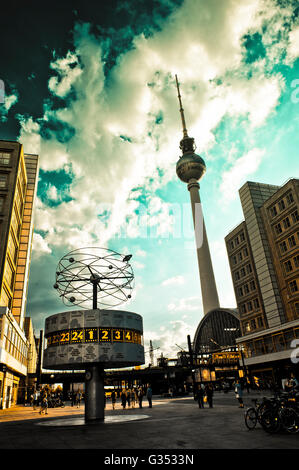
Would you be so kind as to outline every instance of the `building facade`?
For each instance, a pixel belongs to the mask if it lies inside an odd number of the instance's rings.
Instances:
[[[25,155],[21,143],[8,141],[0,141],[0,310],[0,398],[2,407],[8,407],[16,401],[18,385],[21,377],[27,375],[28,343],[24,330],[24,325],[33,231],[33,206],[37,188],[38,174],[38,155]]]
[[[252,374],[261,375],[278,382],[292,371],[297,372],[297,362],[294,356],[294,350],[299,334],[299,218],[298,214],[299,202],[299,179],[291,179],[281,187],[251,182],[246,183],[240,188],[239,193],[245,220],[229,233],[225,238],[230,267],[240,319],[242,336],[236,340],[244,355],[245,365]]]

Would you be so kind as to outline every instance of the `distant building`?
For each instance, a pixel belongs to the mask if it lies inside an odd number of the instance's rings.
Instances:
[[[239,193],[245,220],[230,232],[225,238],[226,245],[237,304],[239,312],[242,336],[235,340],[243,351],[245,365],[251,373],[272,380],[279,381],[292,371],[298,372],[296,362],[291,360],[295,342],[299,337],[299,185],[299,179],[291,179],[281,187],[258,183],[248,182],[240,188]]]
[[[37,188],[38,174],[38,156],[24,154],[22,145],[18,142],[0,141],[0,407],[5,408],[16,402],[20,378],[26,376],[28,360],[28,342],[24,330],[25,313],[33,231],[33,206]]]

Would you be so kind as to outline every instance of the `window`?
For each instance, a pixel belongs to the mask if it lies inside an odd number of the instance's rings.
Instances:
[[[241,242],[245,240],[245,237],[244,232],[241,232],[240,237]]]
[[[236,256],[233,256],[232,259],[232,263],[235,264],[237,263],[237,259]]]
[[[251,281],[250,282],[250,290],[253,291],[256,289],[255,281],[253,280]]]
[[[239,245],[239,240],[238,235],[235,239],[236,246],[237,245]]]
[[[248,250],[246,246],[243,251],[244,256],[247,257],[248,255]]]
[[[252,302],[250,300],[247,304],[247,309],[248,311],[252,311],[253,310],[252,306]]]
[[[298,317],[299,315],[299,304],[297,301],[294,306],[295,308],[295,312]]]
[[[281,211],[285,209],[285,204],[283,199],[278,202],[278,206],[280,210]]]
[[[247,294],[249,293],[249,289],[248,284],[245,284],[244,287],[244,293]]]
[[[283,232],[282,231],[281,225],[279,222],[278,224],[274,226],[276,234],[278,235]]]
[[[262,328],[264,325],[263,326],[263,321],[262,317],[257,317],[257,320],[258,328]]]
[[[240,273],[241,277],[244,277],[246,274],[244,266],[242,269],[241,267]]]
[[[243,296],[243,291],[242,287],[239,287],[237,290],[238,296]]]
[[[290,248],[294,247],[295,245],[296,247],[296,241],[294,235],[292,235],[292,236],[288,238]]]
[[[248,274],[252,272],[252,269],[251,264],[248,264],[247,267],[247,272]]]
[[[229,244],[230,249],[232,250],[234,248],[234,244],[233,241],[230,241]]]
[[[239,280],[240,278],[239,271],[236,271],[234,274],[234,278],[235,280]]]
[[[260,305],[259,306],[259,301],[257,298],[253,300],[254,308],[257,309],[258,309]]]
[[[3,211],[4,203],[4,197],[0,197],[0,212]]]
[[[238,255],[239,262],[240,261],[242,261],[243,257],[241,251]]]
[[[293,270],[292,264],[291,260],[286,261],[284,264],[286,274],[287,273],[288,273]]]
[[[285,241],[281,242],[279,246],[280,246],[280,248],[281,254],[285,253],[287,250],[288,249]]]
[[[289,217],[287,217],[283,220],[283,224],[285,229],[289,228],[291,224],[290,223]]]
[[[291,192],[287,194],[286,197],[287,202],[289,205],[293,202],[294,202],[293,194]]]
[[[289,283],[290,291],[293,293],[298,291],[297,280],[294,280]]]
[[[295,267],[299,267],[299,255],[298,255],[293,258],[294,264]]]
[[[246,313],[246,305],[244,304],[242,304],[240,308],[241,313],[244,313],[242,314]]]
[[[291,218],[292,216],[293,223],[295,223],[299,221],[299,215],[297,210],[295,211],[292,213],[291,214]]]
[[[7,177],[8,175],[4,173],[1,173],[0,176],[0,189],[5,189],[7,186],[7,179],[8,179]]]
[[[277,214],[277,210],[275,205],[274,207],[270,208],[270,212],[272,217],[275,217]]]
[[[6,152],[0,151],[0,165],[9,165],[10,163],[10,159],[11,155],[10,152]]]

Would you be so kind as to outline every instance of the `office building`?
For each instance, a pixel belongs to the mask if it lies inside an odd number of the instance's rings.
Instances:
[[[17,400],[17,391],[20,379],[27,374],[28,346],[28,341],[24,331],[24,325],[33,232],[33,206],[37,188],[38,174],[38,156],[24,154],[23,147],[21,143],[8,141],[0,141],[0,399],[2,408],[11,406]]]
[[[225,238],[230,267],[240,319],[242,335],[236,341],[243,352],[246,366],[251,373],[272,380],[279,381],[297,369],[297,363],[294,359],[294,348],[299,335],[299,218],[298,214],[299,202],[299,179],[292,178],[281,187],[247,181],[240,189],[239,193],[245,220],[230,232]]]

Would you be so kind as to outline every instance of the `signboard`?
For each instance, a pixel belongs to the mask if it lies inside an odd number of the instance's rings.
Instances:
[[[104,328],[98,327],[100,328],[79,328],[49,333],[46,337],[47,341],[47,347],[78,343],[105,343],[121,342],[138,344],[142,344],[142,335],[137,331],[129,329],[119,328],[109,328],[111,327]]]
[[[224,362],[238,362],[238,361],[240,358],[240,353],[238,352],[218,352],[212,354],[212,361],[213,363]]]

